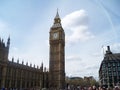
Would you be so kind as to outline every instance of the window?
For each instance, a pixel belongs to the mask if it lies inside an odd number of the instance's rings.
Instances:
[[[105,67],[103,65],[102,70],[103,71],[105,71]]]
[[[117,65],[120,66],[120,62],[119,61]]]
[[[111,72],[107,73],[110,75],[108,76],[112,76],[112,73]]]
[[[120,76],[120,72],[118,72],[119,77]]]
[[[109,68],[111,66],[109,62],[108,65]]]
[[[108,68],[108,71],[111,71],[111,68]]]
[[[116,72],[113,72],[113,75],[116,76],[117,76]]]
[[[115,66],[115,63],[113,63],[113,66]]]
[[[105,63],[103,63],[102,67],[105,68]]]
[[[113,67],[113,71],[116,71],[116,69],[117,68]]]
[[[120,67],[118,67],[118,71],[120,71]]]

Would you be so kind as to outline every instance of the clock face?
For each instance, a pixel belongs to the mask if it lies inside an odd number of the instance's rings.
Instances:
[[[58,37],[58,33],[53,33],[53,39],[57,39]]]

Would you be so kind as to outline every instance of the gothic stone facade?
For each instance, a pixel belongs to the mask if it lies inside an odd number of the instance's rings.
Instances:
[[[120,84],[120,53],[112,53],[109,46],[108,45],[108,50],[107,50],[103,60],[100,66],[99,73],[99,78],[101,86],[111,87],[116,86]]]
[[[47,86],[48,82],[48,72],[46,71],[43,72],[43,65],[42,63],[40,68],[37,66],[36,68],[34,64],[34,67],[32,67],[32,63],[29,67],[27,62],[25,66],[23,61],[21,65],[19,62],[19,60],[16,62],[15,63],[13,58],[12,61],[10,61],[8,60],[9,48],[10,42],[10,38],[8,38],[8,41],[6,46],[4,42],[3,41],[3,40],[0,39],[0,88],[10,88],[25,89],[36,88],[40,88],[40,89],[44,87],[49,87]]]

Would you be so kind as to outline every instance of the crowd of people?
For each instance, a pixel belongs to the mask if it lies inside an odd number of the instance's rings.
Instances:
[[[120,87],[116,86],[113,88],[100,87],[93,86],[85,87],[79,87],[81,86],[74,87],[70,87],[70,86],[66,89],[64,90],[120,90]]]
[[[99,87],[94,86],[84,87],[79,86],[75,87],[71,85],[71,86],[66,87],[64,90],[120,90],[120,87],[118,86],[116,86],[113,88]],[[0,90],[40,90],[40,89],[33,88],[25,89],[17,89],[9,88],[11,89],[3,88]],[[52,89],[54,88],[50,89],[44,88],[41,90],[58,90],[58,89]],[[59,90],[63,90],[64,89],[60,89]]]

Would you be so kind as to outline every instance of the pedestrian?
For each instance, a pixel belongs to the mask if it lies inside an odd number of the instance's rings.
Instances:
[[[94,85],[92,90],[96,90],[96,85],[95,87]]]
[[[88,87],[88,90],[93,90],[92,87]]]

